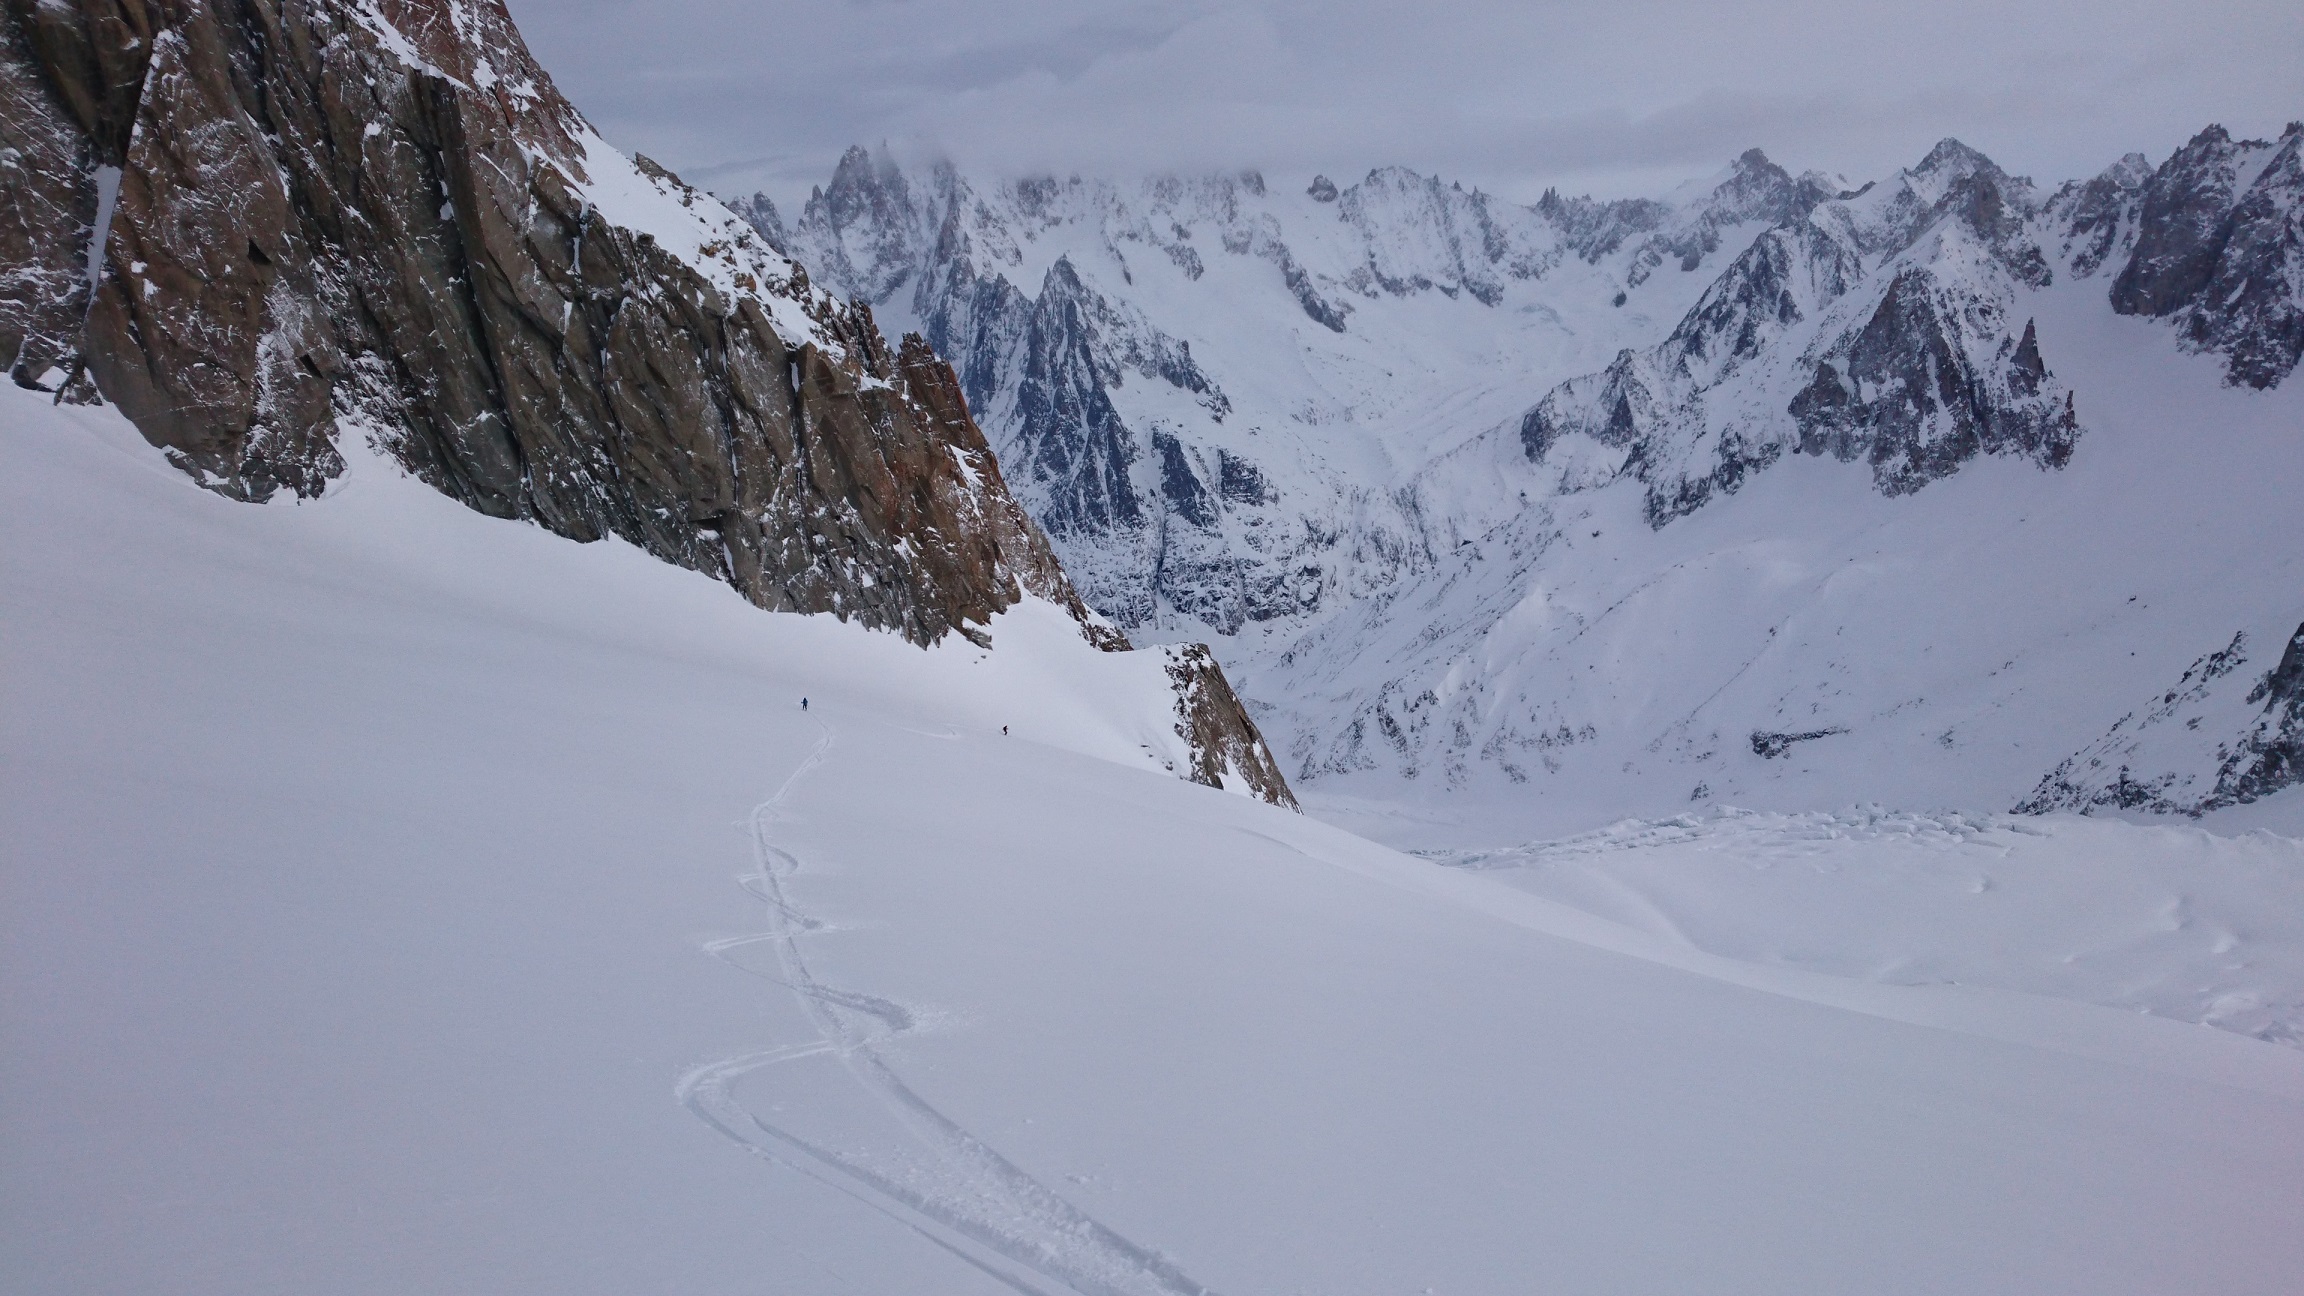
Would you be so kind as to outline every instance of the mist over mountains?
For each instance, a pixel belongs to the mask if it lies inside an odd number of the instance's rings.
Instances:
[[[974,179],[1045,173],[1116,177],[1254,167],[1296,189],[1320,171],[1344,183],[1373,165],[1399,161],[1532,204],[1547,185],[1614,198],[1653,196],[1758,142],[1780,160],[1870,180],[1908,165],[1946,134],[1978,147],[2011,171],[2049,179],[2088,175],[2129,149],[2164,152],[2213,119],[2244,136],[2273,136],[2293,116],[2304,39],[2287,8],[2267,0],[2209,0],[2185,9],[2054,0],[1949,0],[1924,11],[1786,0],[1757,13],[1677,0],[1559,0],[1539,6],[1460,1],[1414,17],[1368,1],[1238,0],[1226,4],[1092,0],[1056,7],[1001,0],[912,0],[899,22],[875,5],[788,11],[718,0],[647,6],[620,0],[514,0],[540,54],[610,137],[718,193],[769,192],[792,213],[852,142],[892,141],[905,159],[950,156]]]

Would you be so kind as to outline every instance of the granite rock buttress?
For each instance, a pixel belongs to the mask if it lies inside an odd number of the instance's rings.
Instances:
[[[707,201],[664,171],[606,150],[531,58],[494,0],[288,0],[87,0],[74,6],[11,0],[4,77],[10,147],[38,203],[12,203],[5,250],[14,274],[2,326],[22,380],[83,355],[103,394],[202,483],[239,499],[318,494],[343,467],[336,441],[353,424],[426,480],[480,512],[531,520],[580,541],[617,534],[669,560],[723,577],[764,607],[850,615],[923,642],[977,626],[1028,590],[1077,605],[1057,565],[1011,501],[973,423],[921,394],[951,389],[950,372],[922,347],[891,354],[865,310],[836,303],[729,219],[729,246],[713,247]],[[85,251],[96,213],[95,167],[119,167],[100,284],[86,301]],[[629,219],[661,208],[675,234]]]
[[[214,491],[243,500],[319,495],[344,468],[340,438],[360,435],[466,506],[585,541],[617,535],[666,560],[718,577],[768,610],[832,613],[927,644],[955,632],[984,643],[989,620],[1030,593],[1070,609],[1089,643],[1116,651],[1128,642],[1083,605],[1039,529],[1012,497],[950,367],[916,336],[890,347],[864,303],[837,301],[744,221],[652,162],[611,149],[552,84],[494,0],[8,0],[0,63],[0,153],[12,200],[0,214],[0,348],[17,382],[110,399],[179,466]],[[117,179],[117,202],[100,214],[102,183]],[[87,263],[103,217],[99,274]]]

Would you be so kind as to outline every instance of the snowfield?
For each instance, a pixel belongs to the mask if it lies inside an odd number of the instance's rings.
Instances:
[[[2065,814],[2037,817],[1872,811],[1784,814],[1719,808],[1662,821],[1627,821],[1590,833],[1521,848],[1435,853],[1434,858],[1688,946],[1740,960],[1891,984],[1984,986],[2088,1002],[2211,1025],[2294,1046],[2304,1046],[2304,843],[2265,830],[2229,838],[2188,826],[2134,824]]]
[[[2290,1293],[2304,1264],[2304,1051],[2248,1037],[2294,1021],[2296,843],[2051,819],[2038,842],[2003,820],[1842,823],[1723,814],[1445,866],[1169,774],[1172,705],[1157,657],[1096,654],[1030,604],[995,625],[989,654],[956,641],[928,652],[827,619],[762,614],[725,587],[616,543],[582,546],[470,512],[369,458],[319,502],[252,508],[199,491],[116,418],[0,392],[5,903],[0,905],[0,1270],[16,1292],[1522,1293]],[[1876,882],[1846,869],[1823,891],[1771,886],[1827,857],[1800,844],[1837,833],[1875,852]],[[2180,934],[2096,961],[2087,941],[2146,931],[2171,892]],[[2002,912],[1960,923],[1940,883],[1974,877]],[[2265,1025],[2187,981],[2221,957],[2214,995],[2256,994]],[[1796,948],[1778,911],[1807,908],[1831,932]],[[1712,906],[1740,867],[1759,884]]]
[[[2179,685],[2186,668],[2245,634],[2247,649],[2230,705],[2198,742],[2228,741],[2240,729],[2240,694],[2274,664],[2304,613],[2304,554],[2284,541],[2304,485],[2304,383],[2264,393],[2224,386],[2214,358],[2181,354],[2154,324],[2105,312],[2100,281],[2067,281],[2031,298],[2042,338],[2082,396],[2088,434],[2062,470],[1989,456],[1911,495],[1881,499],[1859,467],[1796,454],[1755,475],[1738,493],[1656,530],[1641,522],[1639,495],[1618,482],[1520,517],[1508,503],[1530,469],[1504,432],[1442,464],[1428,493],[1500,516],[1418,589],[1345,607],[1324,626],[1250,652],[1246,635],[1225,645],[1243,695],[1273,704],[1259,719],[1274,740],[1381,696],[1395,725],[1379,717],[1310,752],[1339,771],[1296,786],[1306,805],[1392,844],[1440,850],[1556,838],[1630,814],[1657,820],[1717,803],[1828,813],[1879,800],[1903,809],[2010,810],[2061,762]],[[2304,788],[2293,787],[2206,820],[2215,831],[2304,833]],[[1793,739],[1765,755],[1752,741],[1763,734]]]

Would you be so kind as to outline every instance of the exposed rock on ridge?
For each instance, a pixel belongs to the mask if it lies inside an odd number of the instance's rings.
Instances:
[[[2019,813],[2121,809],[2198,817],[2216,810],[2255,801],[2304,781],[2304,625],[2298,626],[2274,667],[2253,679],[2241,670],[2249,663],[2249,636],[2238,632],[2226,647],[2199,658],[2165,694],[2117,721],[2101,739],[2059,764],[2015,810]]]
[[[2304,354],[2304,123],[2291,123],[2277,142],[2234,141],[2221,126],[2210,126],[2177,152],[2132,193],[2133,249],[2110,289],[2113,308],[2120,313],[2172,318],[2189,347],[2225,356],[2229,382],[2268,389],[2288,377]],[[2075,209],[2074,222],[2096,215]]]
[[[1168,672],[1178,694],[1177,733],[1187,739],[1194,754],[1192,781],[1223,789],[1236,780],[1261,800],[1294,808],[1297,804],[1260,733],[1232,691],[1219,665],[1204,644],[1163,648],[1168,657]]]
[[[0,203],[0,361],[19,385],[54,389],[77,364],[79,331],[88,300],[87,250],[99,206],[95,172],[98,152],[73,112],[36,68],[32,41],[54,25],[25,22],[13,3],[0,11],[0,174],[7,200]]]
[[[1579,434],[1606,449],[1597,466],[1589,453],[1571,458],[1565,487],[1595,485],[1628,473],[1645,484],[1647,519],[1657,527],[1696,509],[1791,450],[1869,463],[1882,493],[1901,495],[1947,475],[1978,454],[2016,454],[2053,469],[2068,460],[2080,432],[2071,394],[2048,371],[2031,320],[2016,329],[2017,290],[2046,286],[2052,274],[2027,225],[2032,188],[1957,141],[1947,140],[1889,184],[1825,201],[1812,187],[1776,200],[1810,205],[1799,217],[1763,234],[1731,264],[1663,342],[1645,351],[1625,351],[1605,372],[1563,382],[1521,418],[1520,439],[1529,459],[1542,462],[1564,435]],[[1749,153],[1739,168],[1760,173]]]
[[[2147,158],[2141,153],[2130,153],[2096,177],[2066,184],[2048,203],[2051,222],[2061,235],[2063,255],[2073,274],[2083,278],[2094,275],[2109,261],[2129,255],[2134,248],[2141,189],[2154,172]]]
[[[986,622],[1029,593],[1070,607],[1091,643],[1121,649],[1126,639],[1085,609],[1039,530],[1010,495],[952,370],[918,337],[890,349],[865,304],[839,304],[742,221],[644,158],[627,159],[605,144],[534,63],[499,0],[10,0],[0,79],[11,203],[0,221],[0,339],[17,381],[52,385],[84,365],[101,391],[202,484],[238,499],[318,495],[343,466],[336,438],[364,434],[443,492],[490,515],[530,520],[578,541],[618,535],[665,559],[724,579],[766,609],[834,613],[929,644],[954,630],[982,642]],[[88,299],[85,270],[100,165],[121,168],[99,285]]]

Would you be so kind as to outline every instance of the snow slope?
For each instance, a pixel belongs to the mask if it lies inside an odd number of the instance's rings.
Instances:
[[[1857,466],[1789,455],[1729,496],[1657,530],[1644,524],[1637,482],[1553,497],[1506,430],[1438,465],[1421,489],[1472,519],[1448,564],[1413,588],[1358,604],[1280,644],[1235,647],[1241,690],[1278,708],[1266,731],[1299,734],[1291,756],[1331,775],[1298,788],[1309,805],[1455,817],[1461,826],[1402,836],[1363,816],[1345,821],[1403,845],[1468,848],[1578,832],[1629,815],[1656,819],[1715,801],[1791,811],[1833,811],[1878,800],[1903,809],[2009,810],[2045,775],[2242,632],[2251,646],[2235,680],[2245,685],[2273,667],[2304,614],[2304,557],[2287,540],[2304,483],[2304,387],[2254,391],[2225,385],[2215,358],[2180,353],[2158,325],[2105,311],[2099,281],[2069,279],[2026,296],[2044,348],[2081,397],[2088,434],[2062,470],[1988,456],[1913,494],[1883,499]],[[2304,787],[2215,816],[2228,831],[2260,826],[2304,832]],[[1761,751],[1765,735],[1806,739]]]
[[[14,1292],[1524,1292],[2288,1292],[2304,1254],[2304,1054],[2237,1035],[2039,996],[1864,982],[1726,959],[1160,772],[1171,695],[1157,671],[1009,615],[988,654],[757,611],[724,587],[613,542],[584,546],[473,513],[367,459],[315,503],[246,507],[197,490],[113,416],[0,392],[5,903],[0,909],[0,1268]]]
[[[1660,821],[1627,821],[1598,831],[1520,848],[1442,853],[1435,858],[1699,949],[1744,961],[1902,985],[1955,984],[2017,990],[2208,1024],[2292,1046],[2304,1046],[2304,841],[2263,831],[2228,838],[2188,826],[2145,825],[2077,817],[1856,812],[1788,814],[1719,808]]]

